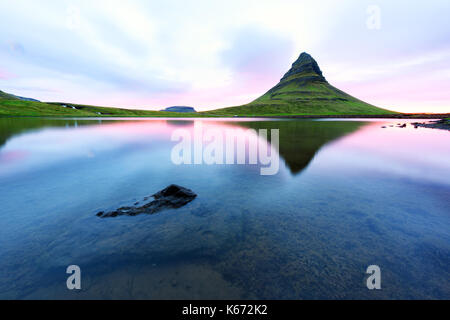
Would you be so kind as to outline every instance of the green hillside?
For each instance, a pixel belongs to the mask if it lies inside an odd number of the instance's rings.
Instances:
[[[251,103],[241,106],[219,109],[207,112],[222,115],[329,115],[373,115],[394,114],[394,112],[376,107],[351,96],[329,84],[323,75],[316,61],[308,53],[302,53],[278,84],[262,96]]]
[[[138,110],[115,108],[102,107],[64,103],[47,103],[21,100],[10,94],[0,91],[0,116],[55,116],[78,117],[188,117],[196,115],[194,114],[156,111]]]
[[[15,100],[19,100],[18,98],[13,95],[6,93],[2,91],[0,91],[0,99]]]

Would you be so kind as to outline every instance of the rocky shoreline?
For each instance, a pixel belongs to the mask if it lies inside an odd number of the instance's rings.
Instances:
[[[422,127],[436,129],[446,130],[450,130],[450,121],[446,119],[439,119],[441,120],[425,122],[421,123],[417,122],[415,123],[411,123],[416,127]]]
[[[435,129],[450,130],[450,121],[445,119],[441,119],[439,120],[423,122],[412,122],[408,124],[406,123],[397,123],[397,125],[392,124],[390,125],[385,125],[380,128],[383,128],[394,127],[401,128],[405,128],[409,125],[414,127],[416,129],[419,127],[430,128]]]
[[[232,118],[272,118],[279,119],[277,118],[302,119],[326,119],[331,118],[344,119],[348,118],[355,119],[353,118],[370,119],[408,119],[412,120],[417,119],[441,119],[450,118],[450,112],[445,114],[393,114],[371,115],[344,115],[346,114],[338,115],[275,115],[236,115]],[[211,114],[211,116],[222,117],[230,117],[229,115]]]

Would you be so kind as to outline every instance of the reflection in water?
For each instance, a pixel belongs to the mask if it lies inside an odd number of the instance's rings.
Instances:
[[[4,118],[0,117],[0,147],[4,145],[8,139],[15,135],[29,131],[35,129],[39,129],[47,127],[76,127],[79,125],[91,125],[104,123],[108,123],[110,121],[100,120],[64,120],[58,119],[36,118]]]
[[[283,157],[292,173],[296,174],[303,170],[310,162],[321,147],[330,142],[354,131],[361,127],[365,123],[353,121],[343,122],[303,121],[277,121],[263,122],[255,121],[251,122],[238,123],[237,125],[243,126],[247,126],[254,129],[279,129],[281,133],[280,136],[280,147],[279,152],[281,157]]]
[[[450,254],[449,212],[450,186],[446,177],[450,175],[448,132],[425,129],[381,128],[387,121],[308,121],[204,120],[204,127],[225,130],[231,128],[280,129],[280,154],[285,161],[276,176],[261,176],[258,168],[251,165],[175,165],[170,160],[172,132],[181,126],[192,131],[193,121],[125,120],[118,121],[27,119],[0,119],[0,194],[2,231],[0,235],[0,298],[144,298],[159,299],[182,298],[265,298],[269,299],[332,298],[448,298],[450,294],[449,272]],[[187,186],[199,195],[196,199],[182,208],[153,215],[97,219],[96,212],[129,205],[173,183]],[[78,264],[82,270],[82,292],[68,291],[65,286],[67,265]],[[365,269],[372,264],[380,265],[382,272],[382,291],[369,291],[365,285]]]
[[[285,160],[292,173],[297,174],[306,167],[320,148],[327,143],[356,130],[365,123],[353,121],[344,122],[300,121],[260,121],[218,122],[208,121],[210,129],[220,128],[224,135],[227,128],[239,127],[244,129],[249,128],[257,130],[262,129],[267,129],[270,137],[270,129],[279,129],[282,133],[280,137],[279,155]],[[35,129],[50,127],[64,127],[69,128],[81,126],[91,126],[101,124],[113,124],[118,122],[111,120],[73,120],[69,119],[63,120],[56,119],[8,118],[0,118],[0,146],[6,143],[7,139],[15,135]],[[164,122],[168,125],[167,128],[178,127],[186,127],[192,129],[194,125],[194,120],[168,120],[159,122]],[[137,121],[135,125],[147,125],[154,126],[157,121]]]

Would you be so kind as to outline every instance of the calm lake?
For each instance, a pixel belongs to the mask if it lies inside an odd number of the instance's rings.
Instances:
[[[386,119],[317,120],[197,119],[54,119],[0,118],[0,299],[361,299],[450,299],[450,131],[413,127],[408,120]],[[176,142],[171,139],[174,130],[193,133],[195,123],[201,123],[205,131],[224,132],[230,129],[279,129],[279,168],[275,175],[260,175],[260,164],[211,165],[203,164],[175,164],[170,157]],[[173,183],[193,190],[199,196],[185,206],[151,215],[123,216],[102,219],[96,216],[97,212],[132,205]],[[77,264],[81,269],[81,290],[68,290],[66,267]],[[381,290],[369,290],[366,285],[368,265],[378,265],[381,270]]]

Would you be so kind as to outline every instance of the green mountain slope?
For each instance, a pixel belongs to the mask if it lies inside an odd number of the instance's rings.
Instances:
[[[0,99],[15,100],[19,100],[16,96],[6,93],[0,90]]]
[[[76,117],[189,117],[194,116],[193,114],[170,112],[139,110],[104,107],[63,103],[46,103],[34,101],[27,101],[21,100],[13,95],[0,91],[0,116],[53,116]]]
[[[232,107],[210,111],[210,113],[229,115],[231,114],[236,115],[371,115],[394,114],[394,112],[373,106],[347,94],[329,84],[323,75],[316,61],[308,53],[302,53],[278,84],[262,96],[251,103],[242,106]]]

